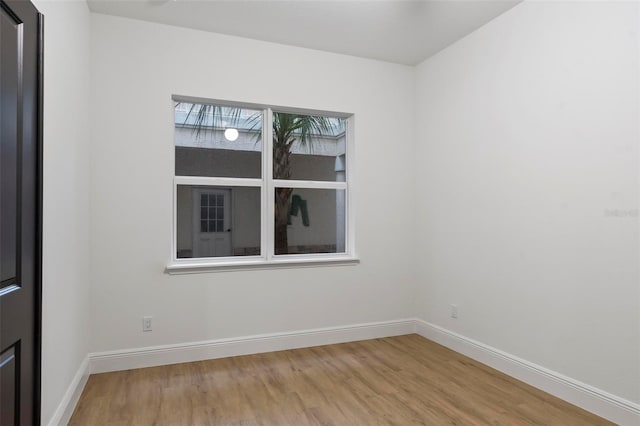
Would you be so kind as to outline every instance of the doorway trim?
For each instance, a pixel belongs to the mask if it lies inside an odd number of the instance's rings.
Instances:
[[[201,258],[210,256],[202,256],[198,248],[201,235],[201,198],[202,194],[223,193],[224,201],[224,222],[221,234],[225,234],[228,246],[228,255],[222,257],[229,257],[233,256],[233,232],[234,228],[233,217],[233,192],[231,188],[225,187],[209,187],[199,186],[192,188],[192,253],[194,258]]]
[[[42,403],[41,394],[42,352],[42,310],[43,254],[43,205],[44,181],[43,174],[44,152],[43,148],[44,134],[44,124],[43,120],[44,114],[44,15],[38,11],[38,18],[37,75],[37,118],[36,155],[36,220],[35,229],[36,243],[34,299],[35,299],[34,362],[34,420],[37,425],[41,423],[41,408]]]

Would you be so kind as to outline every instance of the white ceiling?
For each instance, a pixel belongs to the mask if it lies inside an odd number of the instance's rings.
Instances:
[[[90,9],[95,12],[255,39],[284,44],[410,65],[415,65],[473,31],[523,0],[425,0],[417,1],[395,0],[362,0],[358,1],[340,0],[279,0],[88,0]]]

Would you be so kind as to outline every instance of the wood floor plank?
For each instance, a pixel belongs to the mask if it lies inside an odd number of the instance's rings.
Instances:
[[[157,367],[91,375],[70,421],[69,425],[186,425],[414,425],[608,425],[612,423],[417,335],[395,337]]]

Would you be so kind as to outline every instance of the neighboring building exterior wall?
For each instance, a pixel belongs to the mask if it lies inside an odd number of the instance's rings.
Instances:
[[[260,178],[261,172],[261,156],[259,152],[218,149],[176,147],[175,152],[176,175],[186,176],[229,177]]]
[[[326,246],[325,250],[336,251],[336,191],[299,189],[293,192],[307,201],[310,226],[304,226],[300,214],[292,219],[288,234],[289,245],[303,251],[309,246]],[[259,152],[176,147],[176,173],[185,176],[223,176],[259,177],[261,160]],[[256,189],[235,187],[232,190],[232,247],[235,253],[255,254],[260,244],[260,197],[254,196]],[[292,154],[291,159],[292,175],[299,179],[310,178],[329,181],[336,181],[335,158],[327,156]],[[193,228],[192,191],[190,186],[179,186],[177,196],[178,207],[177,229],[178,233],[177,248],[182,257],[189,257],[193,243],[192,232]],[[322,247],[314,247],[314,251],[322,250]],[[257,168],[258,176],[252,176]]]
[[[231,191],[231,199],[232,205],[231,209],[232,219],[231,231],[232,241],[232,250],[237,253],[255,254],[260,245],[260,188],[234,187]],[[191,257],[193,252],[193,210],[194,203],[192,186],[178,186],[177,195],[178,207],[177,229],[178,233],[177,250],[180,257]]]

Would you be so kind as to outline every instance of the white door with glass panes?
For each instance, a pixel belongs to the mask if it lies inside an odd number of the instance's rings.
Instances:
[[[227,189],[193,188],[193,257],[213,257],[232,256],[231,239],[231,191]]]

